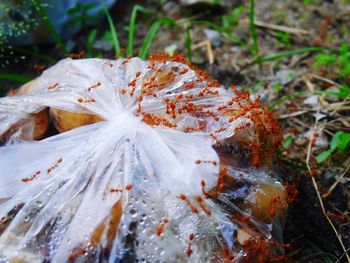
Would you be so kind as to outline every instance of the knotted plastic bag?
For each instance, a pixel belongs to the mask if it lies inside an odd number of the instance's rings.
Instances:
[[[189,65],[180,57],[169,58],[159,54],[146,61],[135,58],[112,60],[99,59],[63,60],[47,70],[35,82],[35,87],[30,93],[0,98],[0,135],[7,134],[5,146],[0,147],[0,219],[0,258],[4,261],[47,262],[131,262],[135,261],[160,262],[194,262],[257,261],[278,260],[282,245],[278,244],[274,238],[280,241],[283,216],[286,205],[283,186],[266,171],[278,139],[278,128],[271,114],[260,105],[259,100],[236,88],[223,88],[203,72]],[[95,116],[98,122],[79,127],[74,126],[64,132],[39,141],[27,140],[33,137],[37,125],[35,115],[50,108],[52,116],[56,112],[68,112],[83,116]],[[70,119],[56,115],[56,127]]]

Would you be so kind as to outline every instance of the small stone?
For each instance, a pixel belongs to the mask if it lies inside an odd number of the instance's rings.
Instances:
[[[284,69],[277,71],[275,75],[272,79],[272,82],[275,84],[280,84],[285,85],[291,82],[295,77],[295,75],[296,75],[294,70],[287,69]]]
[[[311,136],[314,136],[315,141],[313,150],[320,150],[328,147],[329,143],[327,138],[323,132],[319,130],[315,132],[312,130],[310,130],[304,133],[304,137],[308,138],[309,141],[311,138]]]
[[[209,29],[205,29],[204,32],[206,36],[211,43],[213,47],[217,47],[220,46],[221,42],[221,33],[215,30]]]
[[[165,3],[162,7],[162,11],[168,15],[170,16],[174,16],[176,14],[180,14],[180,8],[178,4],[173,1],[169,1]]]
[[[311,96],[310,96],[303,101],[303,103],[311,106],[316,106],[318,103],[318,97],[317,95],[313,95]]]
[[[170,45],[166,47],[165,46],[164,52],[169,55],[174,55],[176,51],[178,48],[179,47],[175,44],[172,44]]]

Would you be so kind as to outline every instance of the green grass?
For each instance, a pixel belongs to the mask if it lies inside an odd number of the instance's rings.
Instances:
[[[350,48],[348,44],[344,43],[337,49],[339,50],[325,50],[328,51],[327,53],[319,54],[315,56],[316,61],[314,65],[316,66],[314,67],[320,67],[329,65],[333,65],[337,67],[339,77],[341,78],[345,78],[350,76]]]
[[[288,135],[283,141],[282,145],[284,149],[285,147],[285,149],[289,148],[294,140],[294,137],[292,135]]]
[[[118,56],[120,55],[120,51],[121,51],[120,47],[120,43],[119,41],[117,32],[112,18],[106,5],[104,1],[103,2],[103,10],[106,16],[107,16],[108,22],[109,25],[112,38],[112,42],[114,47],[115,55]]]
[[[41,0],[33,0],[34,5],[37,9],[40,15],[48,28],[54,39],[62,51],[65,55],[68,55],[68,50],[66,46],[58,33],[55,28],[53,24],[47,14],[41,2]]]
[[[128,37],[127,52],[127,56],[132,56],[134,55],[133,51],[134,39],[134,35],[136,27],[136,20],[137,12],[141,12],[147,14],[153,13],[154,12],[152,9],[146,8],[140,5],[135,5],[133,8],[130,20],[129,30]]]
[[[257,38],[256,28],[254,23],[255,19],[254,10],[255,12],[255,4],[254,0],[250,0],[249,2],[250,4],[249,15],[250,29],[253,46],[252,48],[253,52],[254,55],[257,56],[259,55],[259,47],[258,43]]]
[[[319,52],[327,50],[326,48],[316,47],[304,47],[306,48],[301,48],[283,52],[278,53],[271,55],[266,56],[255,59],[252,64],[259,64],[267,62],[269,62],[285,58],[290,57],[296,55],[308,53],[313,52]]]
[[[315,244],[311,241],[307,239],[304,239],[307,245],[320,255],[322,255],[322,260],[323,258],[324,263],[333,263],[336,261],[334,261],[327,255],[331,255],[326,253],[325,253]],[[332,254],[331,256],[333,256]],[[336,257],[335,258],[336,260]]]
[[[289,33],[285,32],[276,32],[275,34],[277,42],[276,40],[276,42],[277,46],[286,47],[287,47],[291,46],[290,35]]]
[[[175,25],[174,21],[172,19],[168,18],[159,18],[153,23],[142,44],[141,48],[139,52],[139,57],[142,59],[146,59],[147,57],[148,50],[159,28],[163,25],[167,25],[171,26]]]

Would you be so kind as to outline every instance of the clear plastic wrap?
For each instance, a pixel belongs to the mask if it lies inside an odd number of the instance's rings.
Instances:
[[[120,262],[146,261],[151,262],[266,262],[279,260],[283,245],[279,245],[286,203],[283,187],[268,171],[278,138],[279,128],[271,114],[261,106],[258,99],[235,87],[223,88],[203,72],[189,65],[180,57],[170,58],[157,54],[146,61],[135,58],[112,60],[101,59],[63,60],[44,72],[25,93],[0,99],[0,136],[8,133],[0,150],[0,219],[0,261],[45,262]],[[62,132],[39,141],[32,140],[36,126],[35,118],[27,118],[49,108],[57,129]],[[23,129],[23,123],[31,124],[28,129]],[[87,116],[95,116],[87,121],[83,120]]]

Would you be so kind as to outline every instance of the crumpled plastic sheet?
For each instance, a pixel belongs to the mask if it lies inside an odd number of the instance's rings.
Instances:
[[[0,230],[0,262],[21,256],[27,262],[41,261],[60,262],[70,261],[77,248],[83,248],[80,256],[92,261],[117,262],[121,260],[157,262],[217,262],[224,261],[222,254],[224,248],[230,251],[231,259],[238,261],[244,257],[244,251],[237,247],[235,236],[240,224],[229,218],[232,212],[250,217],[260,235],[268,239],[272,237],[274,228],[280,228],[281,224],[260,222],[229,198],[233,196],[244,198],[248,195],[246,187],[260,183],[280,184],[263,169],[228,167],[228,177],[244,182],[243,186],[230,192],[220,193],[216,199],[206,197],[202,194],[216,188],[220,172],[220,159],[213,147],[216,141],[222,141],[235,133],[235,127],[253,121],[244,115],[228,123],[229,116],[221,115],[214,120],[212,114],[178,114],[175,119],[166,114],[167,106],[164,99],[173,100],[181,95],[195,106],[203,107],[202,112],[216,112],[218,105],[225,105],[237,95],[229,89],[214,86],[215,94],[197,95],[210,84],[208,80],[202,78],[187,65],[174,61],[164,61],[157,64],[135,58],[110,60],[101,59],[63,60],[47,70],[36,80],[37,90],[31,94],[0,98],[0,134],[29,113],[37,112],[46,107],[58,108],[68,111],[94,114],[106,120],[81,127],[38,141],[22,141],[0,147],[0,197],[3,202],[0,206],[0,217],[3,223],[9,221],[8,226]],[[157,89],[149,96],[143,94],[145,83],[159,72],[173,71],[175,67],[178,73],[169,83]],[[122,215],[117,232],[110,241],[108,219],[116,203],[122,206]],[[145,113],[166,118],[174,125],[152,125],[144,121]],[[97,245],[91,241],[94,232],[101,224],[105,226]],[[223,127],[228,129],[215,133],[216,139],[209,135]],[[194,131],[204,122],[206,127],[201,131]],[[128,93],[134,80],[132,96]],[[236,103],[230,104],[232,109],[239,107]],[[185,86],[189,83],[194,83],[190,89]],[[202,197],[199,203],[198,196]]]

